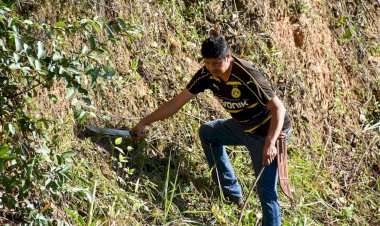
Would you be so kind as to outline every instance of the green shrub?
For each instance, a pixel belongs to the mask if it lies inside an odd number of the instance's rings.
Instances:
[[[116,71],[106,63],[107,57],[107,45],[116,43],[121,35],[126,36],[132,41],[136,30],[121,19],[117,18],[107,23],[89,19],[83,19],[70,24],[60,21],[52,25],[44,23],[40,24],[20,18],[9,8],[0,5],[0,208],[7,213],[10,222],[26,222],[39,225],[51,222],[51,212],[48,207],[54,201],[58,201],[69,192],[74,194],[75,190],[70,190],[65,184],[71,179],[70,164],[69,159],[76,154],[70,150],[59,151],[58,135],[62,129],[57,119],[36,114],[36,107],[33,103],[37,101],[38,92],[44,89],[53,104],[57,102],[57,98],[51,91],[52,87],[63,81],[67,88],[66,100],[75,97],[83,104],[75,109],[74,116],[82,124],[90,114],[92,101],[88,96],[88,89],[93,88],[99,78],[106,79],[114,75]],[[78,37],[82,41],[80,50],[76,50],[63,40],[68,36]],[[92,80],[90,85],[85,87],[82,82]]]

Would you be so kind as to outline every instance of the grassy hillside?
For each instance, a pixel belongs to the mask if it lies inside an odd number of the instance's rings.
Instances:
[[[7,161],[1,154],[0,205],[0,224],[15,223],[66,225],[236,225],[241,212],[236,206],[225,203],[212,181],[197,135],[199,124],[212,119],[229,116],[209,93],[201,94],[173,117],[163,122],[158,122],[149,127],[144,142],[96,135],[84,130],[83,124],[120,128],[131,128],[138,120],[181,91],[201,64],[200,45],[216,23],[220,26],[235,55],[251,61],[264,73],[276,88],[292,119],[293,125],[288,161],[291,186],[295,199],[293,203],[280,193],[284,225],[380,225],[380,128],[380,3],[376,1],[319,1],[315,0],[279,1],[250,1],[246,0],[226,1],[182,1],[178,0],[98,1],[4,1],[20,19],[57,26],[73,24],[84,19],[114,24],[117,16],[127,23],[127,32],[113,42],[105,42],[103,46],[108,52],[100,55],[99,64],[104,65],[105,73],[115,67],[116,74],[93,82],[92,77],[80,72],[75,79],[89,92],[87,96],[80,92],[73,94],[64,78],[47,87],[37,86],[14,99],[1,100],[8,112],[17,109],[17,101],[28,103],[20,110],[47,123],[42,126],[41,136],[34,136],[31,130],[23,131],[20,120],[8,117],[5,110],[0,112],[0,154],[4,149],[13,160]],[[22,150],[24,158],[43,155],[42,145],[50,148],[45,161],[29,161],[25,166],[36,165],[50,173],[31,180],[30,190],[24,191],[26,181],[9,190],[6,178],[16,177],[22,168],[11,168],[21,159],[16,150]],[[243,147],[229,147],[231,162],[243,187],[245,197],[255,178],[251,169],[249,154]],[[83,51],[83,45],[92,46],[88,33],[65,33],[59,40],[62,53],[72,54]],[[254,193],[244,214],[243,225],[258,225],[262,216],[258,197]],[[51,46],[53,42],[41,28],[32,31],[31,36]],[[56,156],[63,156],[67,171],[62,171]],[[95,35],[96,40],[107,40],[107,32],[100,32]],[[14,70],[8,76],[16,80],[21,72]],[[7,43],[6,32],[1,31],[3,43]],[[6,97],[6,90],[0,89],[2,97]],[[51,184],[51,180],[59,182],[54,188]],[[30,141],[27,148],[24,141],[27,137]],[[90,107],[84,103],[89,97]],[[15,133],[9,125],[16,125]]]

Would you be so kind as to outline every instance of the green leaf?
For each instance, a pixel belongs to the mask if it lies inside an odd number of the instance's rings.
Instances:
[[[97,62],[98,64],[100,62],[100,58],[96,55],[91,54],[90,56],[89,54],[89,58],[90,58]]]
[[[36,59],[34,57],[30,56],[26,57],[28,58],[29,64],[33,67],[35,67],[35,64],[34,63]]]
[[[119,151],[120,153],[125,154],[125,152],[120,148],[116,146],[115,149]]]
[[[14,135],[15,135],[16,131],[16,130],[15,126],[11,123],[7,123],[9,124],[6,124],[4,129],[5,129],[6,132],[11,134]]]
[[[90,51],[88,47],[86,46],[88,45],[83,44],[82,50],[81,54],[82,52],[82,55],[85,55],[89,53]]]
[[[67,208],[64,208],[64,209],[70,216],[75,222],[78,225],[85,225],[85,223],[83,217],[80,215],[75,211],[71,210]]]
[[[13,70],[18,70],[22,69],[21,66],[21,64],[17,63],[16,64],[12,64],[8,67]]]
[[[98,33],[101,29],[101,24],[100,26],[99,22],[95,21],[91,23],[92,26]]]
[[[14,209],[18,204],[18,201],[14,198],[16,197],[13,197],[7,194],[4,194],[2,198],[3,203],[10,209]]]
[[[11,148],[7,145],[0,145],[0,157],[1,157],[6,154],[7,154],[10,149]]]
[[[48,147],[44,146],[41,147],[36,150],[36,154],[37,153],[44,155],[48,155],[50,153],[50,149]]]
[[[59,52],[54,52],[53,57],[52,56],[53,61],[57,61],[63,58]]]
[[[23,47],[24,51],[28,54],[32,53],[31,52],[31,50],[30,46],[25,43],[24,42]]]
[[[121,154],[119,154],[119,162],[122,163],[128,162],[128,159]]]
[[[4,43],[3,40],[0,39],[0,48],[1,46],[0,50],[1,48],[4,52],[8,51],[7,48],[6,48]]]
[[[82,101],[88,105],[90,106],[92,103],[91,99],[86,97],[81,99],[83,100]]]
[[[78,119],[81,120],[85,118],[83,117],[85,117],[87,112],[86,111],[82,111],[79,116]]]
[[[115,142],[116,145],[120,145],[122,142],[122,137],[120,137],[116,139]]]
[[[60,173],[63,173],[68,171],[71,167],[71,165],[64,165],[60,171]]]
[[[1,9],[8,12],[11,12],[11,10],[9,9],[10,8],[4,7]]]
[[[106,116],[102,116],[102,119],[105,121],[110,121],[111,119],[112,118],[108,115],[104,115]]]
[[[85,89],[81,87],[79,87],[78,90],[79,93],[86,95],[88,95],[88,91]]]
[[[91,191],[86,190],[84,191],[87,198],[90,203],[93,203],[94,201],[94,199],[91,193],[89,192]]]
[[[16,159],[17,155],[10,155],[8,156],[1,156],[0,159],[4,160],[8,161],[6,160],[11,160]]]
[[[72,24],[73,26],[78,27],[80,24],[80,22],[78,21],[74,21]]]
[[[345,32],[343,36],[343,39],[347,40],[351,39],[352,35],[352,33],[350,28],[346,28]]]
[[[24,20],[23,22],[26,24],[31,25],[35,24],[30,20]]]
[[[18,36],[17,33],[15,36],[14,34],[15,42],[15,47],[17,52],[20,52],[22,49],[22,45],[21,41]]]
[[[90,44],[90,48],[92,49],[95,49],[96,47],[95,41],[93,36],[92,35],[89,37],[88,38]]]
[[[137,70],[138,66],[138,60],[136,59],[132,59],[130,63],[131,67],[132,70],[135,71]]]
[[[14,62],[17,63],[18,63],[18,62],[20,59],[20,55],[18,53],[14,52],[13,54],[14,58]]]
[[[102,76],[106,78],[114,76],[116,74],[116,70],[111,70],[109,71],[108,71]]]
[[[79,22],[83,25],[85,25],[89,22],[91,21],[88,19],[83,19]]]
[[[54,103],[58,102],[57,101],[57,96],[55,95],[49,94],[49,99]]]
[[[113,30],[117,33],[119,33],[121,30],[120,26],[118,25],[120,24],[115,24],[113,25],[112,26]]]
[[[40,129],[44,128],[43,127],[43,122],[39,121],[37,124],[37,128]]]
[[[87,117],[87,112],[81,109],[78,109],[74,111],[74,117],[79,120],[79,121],[82,125],[85,121]]]
[[[0,84],[5,84],[8,80],[8,78],[0,76]]]
[[[31,68],[29,67],[22,67],[22,69],[21,69],[24,73],[25,74],[31,70]]]
[[[336,25],[338,27],[339,27],[343,24],[345,23],[346,18],[344,15],[343,18],[342,16]]]
[[[68,67],[67,69],[66,67],[66,71],[67,71],[73,74],[80,74],[80,73],[77,69],[72,67]]]
[[[4,90],[11,92],[14,92],[18,90],[18,87],[15,85],[8,85],[4,87]]]
[[[88,95],[88,91],[85,89],[81,87],[79,89],[78,87],[78,92],[85,95]]]
[[[63,209],[67,212],[65,213],[68,213],[71,218],[76,219],[76,217],[77,213],[72,210],[68,209],[69,208],[65,208]]]
[[[55,26],[55,27],[59,28],[63,28],[67,26],[65,22],[61,21],[60,21],[56,23]]]
[[[41,71],[42,67],[41,69],[41,64],[39,60],[38,62],[37,58],[34,63],[35,67],[37,71]]]
[[[63,153],[62,152],[62,157],[65,158],[71,158],[76,155],[76,152],[72,151],[67,151]]]
[[[38,40],[37,47],[38,45],[38,50],[37,57],[38,59],[42,59],[46,57],[46,53],[44,49],[44,45],[43,42],[39,41]]]
[[[59,72],[57,72],[61,75],[65,73],[66,71],[66,69],[64,67],[60,66],[59,68]]]
[[[73,88],[69,88],[67,93],[65,97],[66,99],[70,99],[74,94],[75,93],[75,89]]]
[[[122,29],[126,30],[127,28],[126,24],[125,23],[121,18],[117,18],[119,24],[122,28]]]

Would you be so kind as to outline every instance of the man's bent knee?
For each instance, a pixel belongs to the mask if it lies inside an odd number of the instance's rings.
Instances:
[[[207,140],[211,139],[214,128],[209,124],[211,123],[204,123],[206,124],[202,124],[199,129],[198,133],[201,140]]]

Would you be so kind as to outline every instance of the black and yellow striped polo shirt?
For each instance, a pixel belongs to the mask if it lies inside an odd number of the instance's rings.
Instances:
[[[271,111],[264,106],[275,96],[275,93],[264,76],[249,62],[239,58],[233,57],[233,64],[230,77],[227,82],[225,82],[211,74],[204,65],[194,76],[191,81],[187,84],[186,88],[193,94],[197,94],[209,88],[217,98],[221,104],[242,127],[247,133],[255,133],[266,134],[269,128],[271,116]],[[284,122],[283,129],[290,128],[291,124],[287,113]]]

